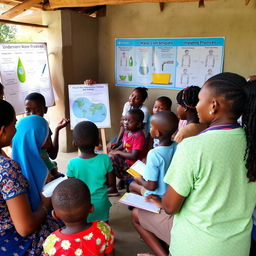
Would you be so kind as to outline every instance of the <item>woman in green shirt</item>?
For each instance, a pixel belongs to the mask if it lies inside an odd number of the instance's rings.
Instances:
[[[204,85],[199,94],[199,102],[196,107],[201,123],[207,123],[210,127],[197,136],[186,139],[179,145],[164,180],[168,185],[168,189],[162,200],[163,206],[167,213],[174,214],[174,222],[171,234],[170,252],[172,256],[248,256],[250,247],[252,223],[252,215],[256,202],[256,114],[256,83],[248,82],[241,76],[231,73],[221,73],[209,79]],[[236,121],[242,114],[242,128]]]

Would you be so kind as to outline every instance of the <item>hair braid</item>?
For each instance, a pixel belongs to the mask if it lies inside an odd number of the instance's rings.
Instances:
[[[246,135],[247,142],[247,146],[245,155],[246,161],[246,166],[248,170],[247,175],[249,179],[249,181],[256,181],[256,99],[256,81],[249,81],[247,87],[246,85],[247,104],[244,110],[244,112],[242,118],[242,122]]]
[[[254,81],[247,82],[244,77],[237,74],[231,73],[221,73],[210,78],[207,82],[215,91],[216,95],[223,95],[225,99],[232,102],[232,105],[230,110],[233,114],[234,118],[239,118],[242,114],[242,125],[245,131],[247,144],[244,158],[246,162],[245,165],[248,170],[247,175],[250,182],[256,182],[256,82]]]
[[[177,103],[183,107],[185,107],[190,111],[196,113],[197,113],[196,108],[196,106],[199,100],[198,97],[198,95],[200,91],[200,87],[196,86],[191,86],[182,90],[178,93],[176,97]]]

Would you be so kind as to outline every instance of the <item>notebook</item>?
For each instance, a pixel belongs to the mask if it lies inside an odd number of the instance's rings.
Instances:
[[[126,171],[134,177],[136,178],[143,177],[145,172],[146,167],[145,163],[141,162],[143,161],[138,160]]]
[[[126,193],[120,198],[119,202],[123,204],[124,204],[138,208],[149,211],[154,213],[158,213],[160,212],[160,208],[155,205],[154,203],[146,201],[144,197],[133,193]]]

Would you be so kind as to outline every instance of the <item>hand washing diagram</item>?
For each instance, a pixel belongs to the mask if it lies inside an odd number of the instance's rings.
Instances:
[[[202,86],[205,81],[215,74],[222,72],[224,53],[224,38],[221,37],[217,38],[187,38],[153,39],[116,39],[115,81],[117,86],[144,86],[150,88],[180,89],[192,85]]]
[[[204,82],[214,75],[222,72],[223,55],[224,47],[220,45],[218,46],[207,46],[183,46],[177,47],[177,58],[178,62],[176,68],[176,81],[175,86],[178,88],[184,88],[192,85],[203,86]]]
[[[182,57],[182,62],[181,66],[184,67],[190,67],[191,59],[189,54],[189,50],[185,50],[185,52],[183,56]]]
[[[187,87],[189,83],[189,77],[188,70],[186,69],[184,69],[182,75],[181,73],[181,78],[180,82],[183,88]]]

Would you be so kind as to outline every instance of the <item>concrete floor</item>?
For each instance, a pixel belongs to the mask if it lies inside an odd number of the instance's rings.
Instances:
[[[110,198],[112,205],[110,212],[110,224],[114,231],[115,235],[115,256],[135,256],[139,253],[146,253],[151,251],[144,242],[140,239],[138,234],[135,230],[132,225],[130,216],[131,212],[128,210],[127,206],[119,203],[118,202],[119,196]],[[66,173],[66,170],[69,159],[73,158],[77,156],[77,152],[71,153],[62,153],[60,151],[56,160],[58,164],[58,168],[62,173]]]

